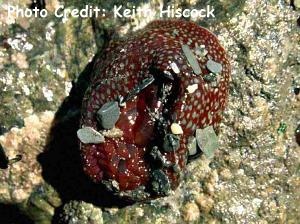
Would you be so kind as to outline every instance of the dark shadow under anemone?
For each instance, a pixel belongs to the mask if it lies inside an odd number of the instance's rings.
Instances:
[[[106,207],[117,206],[122,207],[128,205],[128,202],[121,201],[116,197],[107,192],[104,186],[94,183],[84,174],[81,162],[78,139],[76,133],[79,127],[81,112],[81,105],[84,94],[89,84],[90,76],[91,76],[95,60],[94,60],[88,64],[80,75],[76,83],[74,82],[69,96],[64,101],[56,113],[44,151],[37,157],[42,167],[42,173],[43,177],[59,194],[63,202],[63,203],[72,200],[79,200],[92,203],[101,207]],[[98,57],[95,55],[94,59]]]

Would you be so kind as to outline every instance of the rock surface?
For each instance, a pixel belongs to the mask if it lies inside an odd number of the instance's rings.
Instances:
[[[104,223],[174,223],[193,222],[216,223],[296,223],[300,218],[300,207],[299,146],[296,141],[295,131],[299,123],[300,98],[293,90],[300,87],[299,29],[297,25],[298,12],[291,7],[289,1],[217,1],[211,1],[216,8],[216,19],[197,21],[214,31],[230,54],[233,71],[230,95],[225,117],[219,131],[219,147],[213,158],[209,160],[203,156],[196,161],[188,165],[184,181],[180,188],[167,197],[152,201],[150,204],[135,204],[120,208],[108,208],[100,203],[103,211],[102,218]],[[137,18],[133,22],[104,20],[102,23],[88,20],[69,19],[63,23],[52,15],[43,20],[39,18],[25,19],[5,16],[7,4],[18,4],[22,7],[26,7],[30,1],[10,1],[4,0],[0,6],[0,95],[0,142],[9,158],[22,153],[23,159],[4,170],[0,170],[0,223],[18,223],[27,222],[18,212],[23,212],[37,223],[50,223],[52,217],[60,214],[60,199],[64,203],[71,200],[84,200],[90,202],[89,207],[98,206],[99,202],[92,201],[97,197],[72,175],[67,159],[75,160],[70,150],[72,144],[61,147],[66,151],[60,151],[46,164],[37,159],[42,152],[47,152],[47,142],[54,141],[49,133],[52,126],[58,123],[57,118],[53,120],[54,114],[69,125],[74,123],[72,117],[78,117],[75,106],[62,116],[60,108],[73,103],[80,105],[74,98],[64,101],[69,94],[73,80],[83,86],[86,79],[77,78],[84,70],[98,48],[105,46],[105,37],[123,34],[144,25],[153,18]],[[59,137],[59,143],[63,142],[62,138],[71,135],[67,125],[62,129],[54,129]],[[79,186],[90,193],[90,197],[85,198],[80,196]],[[50,13],[58,1],[46,1]],[[66,174],[71,182],[59,186]],[[194,6],[200,7],[202,1],[189,1]],[[147,5],[153,9],[157,8],[158,1]],[[49,182],[52,190],[45,190],[45,181]],[[10,211],[16,217],[8,217],[4,212]],[[56,170],[57,160],[64,169]],[[73,1],[66,1],[69,6],[77,6]],[[280,128],[282,122],[287,125],[285,129]],[[48,171],[55,174],[49,179]],[[94,36],[93,27],[99,29]],[[81,91],[74,90],[79,96]]]

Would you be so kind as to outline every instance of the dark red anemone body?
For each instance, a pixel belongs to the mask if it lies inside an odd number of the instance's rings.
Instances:
[[[99,58],[94,69],[94,76],[84,98],[82,114],[81,126],[89,126],[100,132],[102,131],[97,122],[96,114],[100,107],[107,102],[118,100],[121,96],[125,97],[129,92],[147,78],[154,77],[155,81],[127,102],[125,107],[121,107],[121,114],[115,126],[123,131],[123,136],[115,138],[105,138],[105,143],[93,144],[81,144],[84,171],[93,181],[106,183],[114,181],[114,191],[119,194],[134,198],[138,189],[146,195],[142,199],[152,197],[151,190],[152,177],[159,179],[161,174],[165,175],[159,183],[169,182],[171,190],[179,185],[180,173],[185,166],[187,159],[187,139],[194,134],[197,128],[203,128],[210,125],[216,127],[220,121],[221,114],[224,109],[228,93],[228,87],[230,76],[230,66],[225,52],[214,34],[192,22],[176,20],[155,21],[125,40],[112,43],[105,51],[103,58]],[[162,143],[165,133],[171,133],[170,127],[172,123],[178,123],[184,132],[180,137],[180,146],[178,150],[167,152],[162,149]],[[211,73],[207,67],[207,60],[212,60],[222,65],[222,70],[218,75],[217,81],[213,86],[207,78]],[[193,53],[201,69],[201,75],[196,73],[183,51],[183,45],[187,45]],[[149,157],[154,147],[156,147],[167,165],[158,165]],[[198,84],[195,90],[189,92],[188,87]],[[202,53],[196,52],[202,48]]]

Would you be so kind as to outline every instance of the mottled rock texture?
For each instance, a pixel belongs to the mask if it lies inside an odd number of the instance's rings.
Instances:
[[[225,112],[219,136],[220,147],[214,158],[210,160],[204,157],[188,165],[184,181],[177,190],[167,197],[153,201],[149,204],[136,204],[120,208],[105,208],[113,202],[107,199],[106,194],[101,195],[106,204],[94,200],[99,197],[80,172],[80,168],[71,165],[80,161],[75,148],[79,146],[71,142],[75,141],[80,117],[77,110],[80,106],[81,88],[74,88],[71,94],[79,97],[71,97],[62,104],[64,100],[69,94],[73,79],[82,86],[86,80],[78,76],[89,69],[87,65],[96,51],[96,45],[100,49],[106,45],[106,40],[128,32],[146,24],[148,19],[138,18],[134,22],[105,20],[97,21],[70,19],[64,23],[51,16],[46,19],[24,19],[6,18],[5,7],[8,3],[26,7],[27,1],[3,1],[0,7],[0,87],[1,91],[0,104],[1,143],[9,157],[13,157],[17,154],[23,154],[23,159],[6,170],[0,170],[0,222],[5,224],[9,221],[25,223],[30,221],[19,212],[24,211],[38,223],[49,223],[53,213],[55,217],[62,209],[57,201],[48,201],[58,196],[46,197],[44,193],[57,191],[63,203],[73,200],[86,201],[98,206],[102,206],[104,223],[181,223],[188,221],[211,223],[297,223],[299,219],[300,184],[299,171],[299,146],[296,142],[295,131],[299,123],[299,97],[294,90],[300,86],[299,29],[297,22],[299,11],[290,6],[291,1],[210,1],[216,8],[218,16],[213,20],[198,21],[200,25],[204,24],[216,33],[222,44],[229,52],[233,75],[229,95],[228,108]],[[52,134],[48,135],[52,121],[44,121],[47,110],[58,113],[53,123]],[[43,191],[45,179],[50,185],[51,191]],[[201,5],[203,1],[190,1],[191,5]],[[36,203],[33,207],[26,203],[30,198]],[[57,2],[47,1],[50,10]],[[44,206],[36,202],[43,197]],[[34,118],[31,123],[26,122],[30,119]],[[70,1],[70,6],[77,4]],[[29,211],[41,211],[37,213]]]

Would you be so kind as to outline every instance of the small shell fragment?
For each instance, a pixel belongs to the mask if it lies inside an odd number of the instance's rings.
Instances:
[[[170,64],[172,69],[174,72],[174,73],[179,74],[180,72],[180,71],[176,63],[174,62],[173,62]]]
[[[98,120],[102,128],[103,127],[105,129],[109,129],[113,128],[115,124],[119,118],[120,114],[120,109],[118,103],[119,102],[113,101],[105,103],[99,110],[98,109],[97,116]]]
[[[197,75],[201,74],[201,69],[195,55],[194,54],[191,50],[188,45],[182,45],[182,49],[185,56],[186,56],[187,60],[192,68],[195,74]]]
[[[124,134],[122,130],[118,128],[114,127],[114,128],[100,132],[102,133],[104,137],[111,138],[121,138],[123,135]]]
[[[219,147],[218,140],[218,138],[212,126],[208,126],[203,129],[197,129],[196,132],[196,137],[197,143],[200,148],[203,152],[207,158],[211,159],[214,155],[215,150]]]
[[[220,73],[222,70],[222,64],[221,64],[210,59],[209,59],[206,64],[207,69],[213,73]]]
[[[198,84],[194,84],[190,85],[186,88],[188,92],[189,94],[190,92],[190,94],[195,92],[198,88]]]
[[[179,134],[183,134],[183,131],[181,126],[177,123],[172,123],[171,126],[171,132],[176,135]]]
[[[83,127],[77,131],[77,135],[80,141],[85,144],[96,144],[103,143],[105,140],[103,135],[102,135],[91,127]]]

